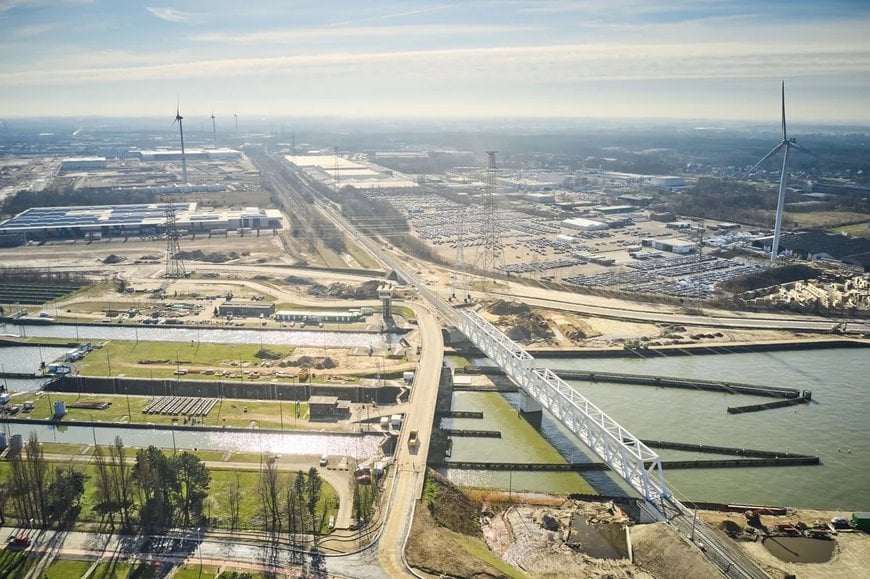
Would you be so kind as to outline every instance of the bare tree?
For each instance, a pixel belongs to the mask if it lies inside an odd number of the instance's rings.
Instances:
[[[234,480],[231,481],[228,496],[228,505],[230,521],[230,532],[233,533],[239,528],[240,522],[241,487],[240,482],[240,473],[236,470]]]
[[[97,476],[95,480],[95,498],[96,500],[95,509],[104,516],[108,516],[111,527],[113,530],[115,525],[114,518],[115,514],[118,510],[119,506],[115,501],[116,494],[115,487],[110,465],[102,446],[96,445],[94,451],[94,461],[97,472]]]
[[[114,447],[110,449],[110,453],[113,464],[112,475],[113,473],[113,482],[114,500],[117,504],[120,511],[122,526],[126,531],[132,528],[131,516],[130,512],[133,504],[132,470],[126,465],[126,449],[120,436],[115,436]]]
[[[286,496],[284,504],[285,516],[287,527],[288,540],[293,545],[299,544],[299,539],[298,534],[304,530],[304,524],[302,520],[302,505],[305,497],[298,495],[298,490],[294,485],[296,475],[292,473],[288,473],[285,485]]]
[[[278,470],[274,460],[270,458],[261,464],[260,476],[258,484],[258,494],[260,498],[261,514],[265,531],[274,534],[281,532],[281,516],[280,483]]]
[[[41,525],[46,526],[48,522],[47,517],[47,491],[50,483],[49,476],[49,469],[35,431],[31,431],[28,441],[25,446],[26,464],[25,468],[30,494],[34,503],[34,510],[35,518],[39,520]]]

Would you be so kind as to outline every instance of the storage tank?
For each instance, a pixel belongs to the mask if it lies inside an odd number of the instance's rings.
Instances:
[[[53,406],[54,408],[54,418],[57,419],[61,418],[66,415],[67,411],[65,402],[61,400],[55,401]]]

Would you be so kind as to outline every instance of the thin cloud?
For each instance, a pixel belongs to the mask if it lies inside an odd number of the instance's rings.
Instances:
[[[15,29],[10,36],[12,39],[19,40],[24,40],[39,36],[56,29],[60,27],[63,23],[57,22],[52,23],[47,23],[22,26]]]
[[[146,7],[146,10],[159,19],[170,22],[183,22],[188,20],[192,17],[190,13],[170,7]]]
[[[476,48],[360,53],[348,52],[307,55],[196,60],[141,66],[92,67],[83,55],[79,69],[71,58],[67,67],[0,73],[0,83],[11,85],[46,85],[46,78],[52,78],[51,84],[68,85],[95,82],[138,81],[167,79],[226,78],[300,73],[307,76],[371,78],[371,73],[405,79],[417,78],[421,82],[451,82],[486,78],[493,82],[553,85],[571,82],[609,80],[722,79],[767,78],[772,74],[791,77],[824,76],[835,74],[870,74],[870,50],[855,51],[853,46],[809,45],[749,47],[742,43],[711,43],[707,44],[633,45],[606,44]]]
[[[366,38],[440,36],[469,35],[516,32],[532,30],[532,27],[516,26],[497,26],[481,25],[473,26],[451,25],[409,25],[405,26],[332,27],[324,28],[294,28],[237,34],[219,32],[196,35],[193,40],[205,42],[241,44],[261,44],[265,43],[286,44],[320,39],[341,38]]]

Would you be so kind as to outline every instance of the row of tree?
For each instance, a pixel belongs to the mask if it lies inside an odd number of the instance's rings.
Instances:
[[[322,500],[322,480],[317,469],[313,467],[306,473],[299,471],[282,476],[278,470],[274,460],[270,459],[262,463],[257,486],[258,506],[258,515],[264,531],[274,536],[285,533],[292,544],[302,544],[306,535],[313,535],[315,543],[323,529],[329,512],[329,505]],[[230,514],[230,527],[233,531],[238,525],[238,513],[241,500],[241,491],[238,477],[231,487],[228,498],[228,507]]]
[[[186,526],[203,521],[203,503],[207,496],[211,476],[205,464],[192,453],[186,452],[168,456],[154,446],[137,450],[133,464],[129,464],[128,453],[120,437],[116,437],[113,446],[96,446],[94,456],[95,477],[94,484],[94,511],[108,520],[114,529],[116,516],[122,529],[128,531],[138,528],[153,531],[176,525]],[[36,434],[32,432],[23,449],[9,454],[9,469],[6,479],[0,483],[0,525],[5,524],[5,508],[9,502],[18,521],[42,527],[54,525],[66,527],[74,523],[79,514],[88,476],[80,466],[72,464],[53,465],[46,459]]]

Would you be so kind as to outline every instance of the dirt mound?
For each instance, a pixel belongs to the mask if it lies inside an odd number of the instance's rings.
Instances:
[[[465,545],[478,542],[477,539],[466,538],[460,543],[455,534],[437,525],[428,509],[421,508],[416,510],[406,550],[406,557],[409,564],[435,576],[463,577],[476,579],[505,578],[510,577],[466,550]],[[485,551],[487,546],[481,542],[480,547]]]
[[[540,341],[547,342],[551,342],[555,336],[548,324],[547,320],[540,315],[535,313],[531,313],[524,315],[506,316],[500,317],[496,324],[501,327],[506,327],[506,334],[513,340],[520,343],[528,343]]]
[[[120,263],[127,260],[127,257],[119,256],[115,254],[111,254],[102,260],[102,264],[115,264]]]
[[[192,251],[182,251],[176,254],[176,257],[184,260],[193,261],[200,261],[210,263],[222,263],[240,258],[238,253],[231,251],[226,253],[220,252],[216,252],[206,253],[201,250],[194,250]]]
[[[331,357],[314,357],[305,355],[300,357],[296,360],[291,360],[287,361],[287,366],[316,369],[331,369],[337,367],[338,364]]]
[[[284,278],[284,282],[290,285],[313,285],[314,283],[312,279],[297,276],[293,275],[290,275]]]
[[[264,348],[262,348],[253,355],[258,359],[273,360],[277,360],[282,358],[282,355]]]
[[[634,563],[660,579],[682,579],[688,577],[713,577],[720,576],[718,569],[707,560],[704,555],[685,541],[672,527],[662,522],[631,527],[631,533],[634,555]]]
[[[587,334],[585,330],[573,324],[563,324],[559,326],[559,331],[569,340],[576,343],[582,342],[588,338]]]
[[[357,286],[337,282],[326,286],[319,284],[314,284],[307,290],[307,294],[322,297],[328,297],[344,299],[375,299],[378,297],[377,292],[380,282],[376,280],[371,280]]]
[[[477,537],[482,537],[480,522],[480,504],[470,498],[440,474],[430,470],[427,474],[425,491],[429,510],[436,522],[440,525],[456,532]]]
[[[530,313],[531,309],[528,305],[519,302],[503,300],[498,300],[493,302],[488,306],[487,311],[495,315],[505,316],[506,315],[521,315]]]

